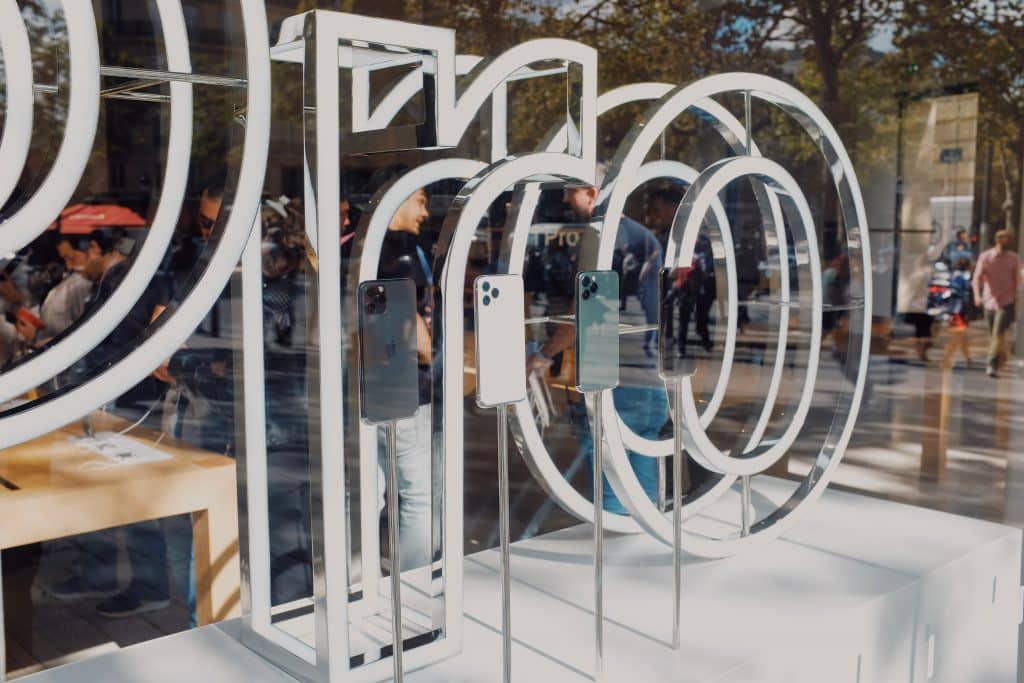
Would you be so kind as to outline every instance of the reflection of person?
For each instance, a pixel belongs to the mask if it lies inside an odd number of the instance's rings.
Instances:
[[[302,317],[305,311],[301,276],[306,248],[305,228],[301,202],[282,197],[277,201],[264,201],[262,253],[263,291],[263,322],[266,410],[266,448],[268,467],[268,496],[271,567],[271,599],[274,606],[312,596],[312,563],[309,474],[308,413],[308,396],[306,378],[306,326]]]
[[[757,293],[761,283],[761,265],[766,258],[765,247],[759,224],[750,223],[744,226],[736,248],[737,292],[740,303],[738,311],[738,324],[741,330],[751,322],[747,306],[742,303]]]
[[[117,592],[117,548],[103,532],[78,536],[79,561],[76,571],[65,580],[47,588],[52,597],[64,601],[111,596]],[[80,381],[103,369],[123,356],[126,350],[136,346],[152,320],[166,304],[165,291],[158,281],[150,284],[115,329],[79,362],[70,374],[72,381]],[[98,310],[107,302],[128,272],[130,264],[128,258],[134,247],[134,241],[118,232],[100,229],[91,232],[82,271],[85,277],[94,282],[94,291],[86,306],[85,315]],[[141,571],[135,571],[135,558],[145,546],[140,539],[150,522],[127,527],[127,546],[129,558],[133,560],[133,579],[128,591],[98,606],[97,611],[108,616],[125,616],[168,606],[167,600],[145,594],[139,599],[135,590],[146,583],[147,576]],[[125,596],[130,596],[134,602],[128,602]]]
[[[969,262],[973,260],[973,254],[969,240],[967,231],[963,229],[958,229],[955,234],[955,238],[946,244],[942,252],[942,260],[948,265],[955,268],[961,259],[967,259]]]
[[[949,318],[949,339],[945,349],[943,363],[944,367],[950,367],[956,351],[960,350],[964,356],[966,367],[970,369],[970,353],[967,335],[973,296],[971,282],[971,264],[969,259],[964,257],[954,264],[955,269],[950,279],[949,296],[946,306],[946,312]]]
[[[841,254],[832,260],[822,274],[822,287],[825,305],[837,306],[849,303],[850,271],[848,255]],[[840,326],[847,313],[843,311],[832,310],[823,313],[823,332],[828,333]]]
[[[933,346],[932,335],[933,318],[928,312],[928,299],[929,287],[932,276],[929,255],[925,253],[920,255],[915,262],[915,269],[907,281],[907,289],[909,296],[906,306],[906,311],[903,316],[905,321],[914,327],[914,344],[919,358],[923,363],[928,361],[927,351]]]
[[[190,616],[190,625],[195,625],[195,586],[190,521],[187,516],[139,523],[126,528],[126,548],[132,578],[126,588],[97,606],[97,613],[108,618],[122,618],[166,608],[170,597],[169,562],[179,588],[184,594]],[[154,378],[165,385],[164,410],[174,411],[174,415],[164,415],[164,423],[172,425],[190,406],[186,395],[175,393],[175,400],[169,404],[166,400],[168,389],[181,392],[181,378],[188,374],[191,386],[213,387],[222,392],[230,389],[232,383],[227,381],[226,362],[217,354],[215,362],[202,362],[185,349],[177,352],[152,374]],[[223,187],[219,181],[207,182],[200,197],[193,227],[205,243],[211,237],[222,203]],[[177,297],[185,293],[184,285],[198,257],[194,243],[181,243],[172,257],[169,288]],[[203,417],[203,436],[233,433],[233,426],[221,419],[218,411],[212,410]],[[151,285],[150,290],[162,292],[161,300],[152,302],[150,321],[163,313],[171,294]],[[210,439],[214,452],[225,452],[224,441]],[[173,436],[181,437],[180,430],[172,427]],[[216,406],[221,406],[224,401],[209,401]]]
[[[658,188],[648,193],[645,211],[645,223],[659,241],[664,252],[667,246],[676,211],[683,195],[677,189],[667,188]]]
[[[166,293],[161,280],[156,279],[146,288],[128,313],[108,336],[82,359],[78,371],[85,377],[101,370],[124,355],[125,351],[137,345],[146,329],[154,318],[166,306]],[[95,230],[90,235],[83,270],[84,276],[93,282],[93,292],[86,306],[84,314],[88,315],[104,306],[127,274],[130,266],[128,258],[134,250],[134,240],[115,231]]]
[[[648,325],[658,321],[658,280],[663,263],[663,255],[661,245],[650,230],[624,215],[620,220],[616,235],[612,269],[620,274],[620,310],[624,310],[628,296],[635,296],[639,299]],[[597,189],[593,187],[580,187],[565,191],[565,201],[581,221],[589,221],[592,216],[597,196]],[[653,330],[645,334],[644,350],[649,353],[656,334]]]
[[[429,218],[426,191],[419,189],[407,198],[392,217],[382,245],[378,274],[380,279],[411,278],[416,285],[417,303],[416,328],[417,354],[419,366],[419,410],[414,417],[397,421],[397,445],[399,525],[401,570],[424,566],[431,561],[433,476],[432,471],[432,430],[431,417],[432,379],[432,351],[428,324],[433,306],[433,277],[426,254],[419,242],[421,225]],[[380,430],[379,453],[380,481],[384,481],[383,473],[387,465],[383,430]],[[376,181],[379,187],[400,174],[404,169],[397,167],[385,171]],[[383,507],[383,498],[378,503]]]
[[[77,249],[66,238],[57,244],[57,249],[64,263],[66,270],[64,277],[48,292],[40,307],[40,316],[45,324],[45,332],[47,336],[52,337],[62,333],[83,315],[93,285],[82,273],[86,259],[86,253]]]
[[[613,390],[613,399],[621,418],[639,435],[649,439],[656,439],[668,411],[668,403],[664,390],[643,386],[620,386]],[[553,358],[571,348],[574,343],[574,329],[568,325],[558,325],[542,347],[527,359],[527,373],[550,367]],[[570,402],[569,410],[573,420],[574,435],[578,438],[580,451],[593,466],[593,438],[584,401]],[[564,200],[582,222],[591,220],[599,190],[591,185],[565,189]],[[652,501],[656,500],[658,492],[657,461],[653,458],[629,452],[628,458],[645,492]],[[615,494],[605,476],[603,480],[604,510],[625,515],[626,510]],[[627,246],[630,241],[629,233],[633,233],[633,239],[637,239],[637,228],[647,235],[641,238],[653,237],[649,231],[624,216],[620,224],[619,235],[627,234],[622,239]],[[654,277],[648,287],[653,288],[653,317],[657,320],[658,279],[661,267],[659,244],[657,268],[653,268]],[[617,236],[617,245],[621,242]]]
[[[224,188],[222,182],[211,181],[206,184],[201,193],[198,206],[197,219],[197,225],[202,241],[207,242],[212,235],[223,201]]]
[[[1003,339],[1006,332],[1014,321],[1016,296],[1021,280],[1021,264],[1017,254],[1009,249],[1012,242],[1012,233],[1006,229],[996,233],[994,247],[980,254],[974,273],[973,288],[975,303],[984,308],[986,321],[990,332],[990,342],[988,351],[987,374],[991,377],[996,377],[998,369],[1004,358]]]
[[[16,362],[33,353],[44,341],[43,337],[44,323],[38,316],[38,309],[30,309],[22,306],[14,314],[14,325],[16,336],[10,349],[9,358],[5,361],[8,365]]]
[[[685,282],[685,291],[674,288],[667,302],[661,302],[668,308],[662,313],[672,317],[671,302],[677,303],[679,314],[679,332],[676,340],[680,357],[687,356],[686,348],[691,317],[695,317],[696,327],[703,348],[709,352],[713,347],[709,327],[710,313],[717,294],[713,255],[709,238],[701,233],[697,239],[692,266],[688,270]],[[668,324],[667,331],[672,331],[672,325]],[[679,282],[680,288],[684,284]]]
[[[144,522],[126,527],[126,549],[132,572],[131,582],[124,591],[117,593],[116,564],[117,550],[103,534],[91,534],[78,539],[82,550],[82,572],[50,588],[51,595],[63,600],[114,595],[97,605],[97,614],[108,617],[124,617],[165,608],[168,604],[166,562],[163,532],[158,522]],[[86,315],[103,307],[128,273],[135,241],[117,232],[98,230],[90,234],[83,270],[85,277],[95,282],[94,292],[87,305]],[[86,356],[81,370],[86,376],[107,366],[139,343],[147,328],[167,305],[167,293],[161,279],[150,283],[125,317],[104,341]],[[145,401],[158,402],[160,390],[152,378],[147,378],[125,395],[143,395]],[[118,403],[131,406],[123,397]]]

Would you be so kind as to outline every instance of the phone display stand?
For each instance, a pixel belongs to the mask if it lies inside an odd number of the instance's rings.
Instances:
[[[673,428],[673,456],[672,477],[673,533],[672,556],[673,578],[672,622],[673,626],[672,649],[680,649],[682,570],[682,485],[683,467],[682,438],[683,422],[682,405],[683,377],[695,375],[695,363],[687,354],[686,349],[681,347],[677,354],[673,329],[674,312],[678,303],[685,308],[687,303],[678,299],[695,296],[694,269],[689,267],[664,268],[659,279],[658,371],[671,397],[670,403]]]
[[[593,469],[594,544],[595,666],[594,680],[599,683],[604,680],[603,577],[604,554],[603,549],[603,454],[602,393],[618,386],[619,358],[619,345],[618,332],[619,278],[615,271],[588,271],[577,274],[575,291],[576,309],[576,386],[593,408]]]
[[[485,275],[477,278],[474,285],[474,307],[477,383],[477,404],[485,408],[497,408],[500,573],[502,617],[502,674],[504,683],[511,683],[511,647],[512,643],[511,620],[510,505],[508,438],[508,407],[527,398],[525,351],[525,334],[524,285],[521,277],[516,275]]]
[[[402,659],[403,649],[402,625],[401,576],[400,541],[399,534],[399,513],[397,463],[397,425],[394,421],[385,424],[388,497],[388,535],[389,555],[391,559],[390,584],[392,608],[393,654],[394,681],[402,682],[404,672]]]
[[[417,406],[418,378],[416,372],[416,328],[415,285],[410,278],[363,282],[359,288],[359,321],[361,418],[365,423],[384,427],[387,470],[386,475],[389,556],[391,561],[390,581],[394,680],[400,683],[404,678],[403,649],[399,490],[397,463],[397,441],[398,421],[416,416]]]

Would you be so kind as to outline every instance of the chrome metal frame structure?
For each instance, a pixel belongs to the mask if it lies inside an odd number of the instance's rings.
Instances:
[[[523,173],[515,181],[562,168],[592,182],[596,137],[593,114],[587,108],[596,98],[596,54],[572,41],[542,40],[522,44],[490,61],[455,57],[453,32],[332,12],[315,11],[287,20],[273,58],[296,62],[303,55],[306,78],[306,155],[310,181],[305,205],[317,208],[313,244],[337,244],[340,228],[336,207],[340,200],[340,162],[334,149],[360,152],[457,145],[486,102],[492,105],[492,156],[505,155],[505,87],[509,80],[565,73],[570,94],[576,98],[565,138],[578,155],[527,155],[497,175],[503,183],[508,172]],[[381,680],[391,672],[386,660],[355,664],[349,648],[349,590],[343,440],[338,421],[320,419],[321,431],[313,440],[314,602],[317,642],[310,648],[270,624],[268,555],[251,548],[245,563],[253,608],[245,638],[247,644],[290,671],[310,680]],[[440,574],[444,585],[440,634],[436,641],[411,649],[405,657],[409,671],[456,652],[461,642],[462,434],[461,396],[462,364],[445,355],[444,402],[434,408],[434,427],[443,431],[444,491]],[[414,191],[438,179],[480,177],[488,172],[484,162],[448,158],[419,167],[377,192],[357,231],[353,259],[360,264],[347,291],[354,293],[359,282],[374,278],[387,225],[400,204]],[[445,225],[437,270],[445,304],[434,324],[436,348],[461,355],[461,287],[468,249],[480,214],[469,222]],[[352,302],[336,298],[340,265],[335,249],[318,250],[319,348],[344,348],[342,311],[351,310]],[[318,411],[321,416],[343,414],[341,354],[320,353]],[[265,549],[266,510],[253,498],[266,490],[265,467],[251,448],[246,461],[249,534]],[[372,113],[365,100],[367,68],[400,64],[419,64]],[[384,128],[407,98],[419,91],[416,81],[427,83],[428,121],[417,128]],[[377,490],[377,448],[375,428],[360,425],[359,481],[363,491]],[[378,556],[375,497],[362,495],[362,556],[369,559]],[[360,586],[364,610],[387,609],[380,597],[379,564],[365,561]],[[490,180],[476,196],[482,212],[505,187]],[[563,59],[567,67],[553,71],[531,71],[533,61]],[[455,75],[469,68],[468,83],[455,99]],[[263,329],[245,321],[253,340]],[[338,67],[349,92],[339,90]],[[263,405],[255,392],[246,404]],[[451,326],[459,329],[459,340],[452,341]],[[255,280],[261,276],[249,268],[245,276]],[[352,104],[338,108],[339,97]],[[290,40],[301,33],[302,45]]]
[[[169,82],[169,94],[139,98],[169,104],[170,120],[164,181],[150,230],[123,283],[91,320],[0,377],[0,402],[18,396],[68,368],[99,344],[129,312],[151,280],[168,245],[183,201],[190,160],[193,83],[246,89],[245,137],[241,164],[219,220],[219,239],[196,286],[180,304],[157,320],[151,333],[117,362],[79,387],[0,413],[0,450],[38,436],[89,413],[144,377],[183,343],[213,305],[241,257],[245,436],[239,487],[242,521],[244,640],[251,648],[304,681],[381,681],[392,673],[383,651],[372,661],[354,658],[350,643],[352,606],[342,419],[323,419],[344,414],[343,373],[347,371],[340,353],[319,353],[311,413],[321,416],[312,435],[315,643],[307,644],[273,626],[270,597],[259,207],[269,143],[271,59],[303,64],[307,230],[317,255],[318,346],[321,350],[346,348],[346,315],[353,303],[340,297],[338,250],[315,248],[339,242],[340,154],[456,146],[484,110],[489,118],[489,158],[445,159],[424,164],[377,191],[358,228],[348,291],[353,297],[359,282],[375,278],[386,227],[399,205],[414,191],[442,179],[466,180],[446,217],[433,269],[443,297],[431,329],[444,366],[440,400],[433,405],[433,429],[440,434],[444,490],[432,612],[437,638],[407,650],[406,668],[419,668],[459,650],[462,630],[463,292],[469,248],[481,216],[509,187],[515,190],[499,263],[504,272],[521,275],[532,221],[543,186],[597,183],[597,117],[622,105],[646,101],[648,108],[618,149],[600,189],[598,213],[587,234],[581,270],[609,269],[620,217],[629,194],[652,178],[672,178],[689,186],[673,225],[666,265],[689,264],[698,232],[705,224],[713,237],[716,265],[728,293],[722,371],[709,403],[699,411],[688,378],[678,393],[685,428],[678,436],[690,456],[718,475],[712,487],[670,515],[649,500],[629,465],[627,450],[662,459],[673,454],[673,439],[650,441],[632,432],[617,413],[610,390],[598,397],[604,418],[594,444],[605,443],[605,473],[630,516],[601,515],[605,529],[623,533],[645,532],[672,546],[675,514],[690,522],[681,539],[682,550],[714,558],[748,550],[777,537],[806,513],[824,490],[850,439],[866,381],[871,319],[871,260],[865,209],[852,164],[836,132],[812,101],[781,81],[749,73],[721,74],[681,86],[642,82],[597,95],[597,53],[574,41],[547,39],[527,42],[491,59],[456,55],[453,30],[315,10],[286,20],[278,45],[270,47],[263,2],[240,0],[247,55],[245,80],[194,74],[179,0],[155,0],[166,48],[166,71],[143,71],[101,64],[91,3],[62,0],[68,29],[70,84],[66,130],[50,171],[20,209],[0,219],[0,254],[16,251],[43,233],[72,197],[92,151],[101,98],[141,95],[119,87],[101,91],[100,75]],[[797,121],[824,154],[839,198],[853,278],[852,301],[837,308],[851,313],[850,355],[856,382],[841,390],[833,420],[812,469],[790,498],[759,520],[750,510],[751,478],[783,456],[800,434],[815,390],[824,311],[819,254],[810,210],[795,180],[778,164],[762,156],[751,135],[750,110],[753,101],[779,108]],[[728,217],[717,193],[735,180],[752,183],[771,254],[778,257],[780,277],[772,308],[774,365],[762,375],[764,404],[743,447],[734,453],[719,449],[706,435],[727,393],[737,334],[737,270]],[[0,4],[0,38],[7,109],[0,141],[0,202],[12,195],[34,136],[31,46],[16,2]],[[513,80],[554,75],[566,79],[567,118],[528,155],[507,155],[508,85]],[[535,478],[560,506],[585,523],[595,521],[595,505],[572,487],[555,465],[534,420],[529,400],[516,404],[511,433]],[[694,113],[709,121],[731,150],[731,156],[701,170],[674,159],[644,160],[676,118]],[[793,312],[809,336],[798,400],[791,406],[777,406]],[[698,516],[730,492],[739,478],[742,524],[724,536],[704,529]],[[365,425],[359,431],[359,487],[372,492],[377,488],[377,432]],[[363,562],[361,610],[385,610],[379,563]],[[369,89],[372,70],[394,66],[414,67],[372,109]],[[363,557],[378,558],[375,499],[362,495],[360,533]],[[422,91],[427,117],[419,126],[390,126],[402,106]],[[744,121],[714,98],[744,96]],[[781,434],[767,434],[780,410],[792,416]],[[796,252],[796,292],[790,292],[789,249]]]

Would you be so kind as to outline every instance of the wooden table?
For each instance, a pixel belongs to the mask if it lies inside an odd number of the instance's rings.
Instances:
[[[0,451],[0,529],[0,550],[137,523],[190,513],[192,517],[196,594],[196,617],[200,626],[236,616],[240,613],[240,577],[235,460],[165,437],[157,447],[172,458],[162,461],[100,468],[86,463],[109,464],[110,459],[76,445],[72,440],[84,434],[77,423],[31,441]],[[124,420],[102,412],[93,415],[95,431],[118,431],[128,426]],[[131,438],[152,444],[159,435],[151,430],[141,428],[130,431]]]

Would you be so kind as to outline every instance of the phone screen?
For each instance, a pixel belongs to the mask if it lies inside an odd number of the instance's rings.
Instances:
[[[419,403],[419,388],[417,355],[416,292],[413,280],[408,278],[362,282],[358,290],[358,319],[359,325],[361,416],[367,423],[376,424],[412,417],[417,411]]]
[[[588,271],[577,274],[576,282],[576,386],[581,392],[595,391],[617,387],[619,381],[619,276],[613,271]]]

